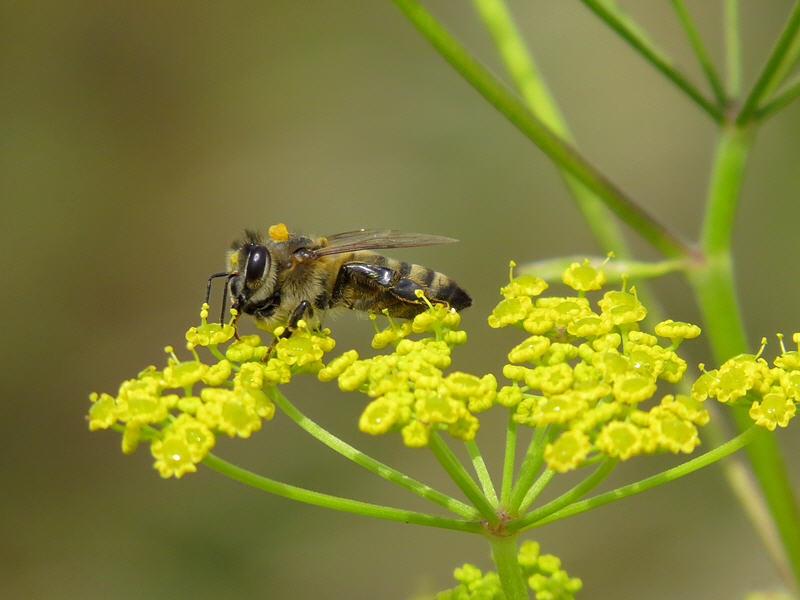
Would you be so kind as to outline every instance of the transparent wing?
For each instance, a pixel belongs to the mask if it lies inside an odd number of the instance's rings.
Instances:
[[[364,229],[331,235],[326,238],[327,244],[313,251],[315,256],[321,256],[362,250],[409,247],[426,246],[457,242],[458,240],[443,236],[414,233],[406,233],[391,229],[382,229],[368,230]]]

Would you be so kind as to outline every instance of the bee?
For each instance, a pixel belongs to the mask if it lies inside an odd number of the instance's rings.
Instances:
[[[444,244],[458,241],[448,237],[401,232],[389,229],[351,231],[323,237],[314,237],[288,232],[284,224],[271,226],[266,237],[247,230],[243,240],[235,242],[227,255],[228,271],[211,275],[208,281],[207,302],[213,278],[226,276],[225,297],[230,294],[236,311],[253,316],[259,328],[271,331],[280,324],[287,327],[284,335],[291,334],[301,318],[318,327],[324,314],[330,310],[342,308],[371,313],[385,313],[391,317],[412,318],[427,308],[426,302],[444,304],[457,310],[469,307],[472,299],[454,280],[439,272],[420,265],[388,258],[371,250]]]

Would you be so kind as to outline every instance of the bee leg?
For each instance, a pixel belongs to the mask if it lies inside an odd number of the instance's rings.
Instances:
[[[262,360],[262,362],[268,361],[272,354],[276,346],[281,339],[289,338],[297,328],[299,322],[311,307],[310,301],[304,300],[295,308],[290,316],[285,330],[278,336],[274,337],[265,356]]]
[[[363,263],[350,263],[341,268],[354,278],[366,279],[385,289],[396,297],[404,301],[417,304],[421,303],[420,298],[416,295],[419,290],[426,298],[431,299],[428,288],[406,277],[401,277],[397,271],[388,267]]]
[[[298,323],[311,308],[311,303],[304,299],[293,311],[289,318],[287,326],[283,333],[279,337],[283,339],[291,336],[293,332],[297,329]]]
[[[238,323],[240,316],[241,315],[237,313],[233,318],[231,322],[232,327],[233,325],[234,331],[234,337],[237,341],[241,341],[241,338],[239,337],[238,330]]]

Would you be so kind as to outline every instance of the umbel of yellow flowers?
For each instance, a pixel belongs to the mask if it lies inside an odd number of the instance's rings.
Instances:
[[[185,334],[191,359],[182,361],[169,346],[164,368],[149,367],[121,385],[116,395],[92,394],[88,422],[91,430],[113,428],[122,432],[122,451],[131,453],[140,441],[149,442],[155,467],[164,478],[192,472],[214,445],[217,434],[247,438],[274,416],[275,408],[269,396],[270,387],[288,383],[294,375],[309,374],[324,382],[336,380],[341,390],[361,392],[369,399],[358,420],[361,431],[374,435],[398,432],[407,447],[426,447],[432,431],[446,431],[457,439],[472,441],[479,428],[479,414],[499,404],[511,410],[516,423],[532,427],[549,427],[552,434],[544,456],[549,468],[563,473],[601,455],[624,460],[638,454],[661,452],[691,452],[699,442],[697,427],[709,421],[703,402],[710,397],[724,403],[746,403],[756,424],[771,429],[788,424],[800,399],[800,352],[783,350],[771,368],[759,354],[734,357],[715,370],[704,372],[692,387],[691,395],[658,392],[660,387],[680,382],[688,365],[676,352],[683,340],[699,336],[698,326],[666,319],[648,332],[641,327],[647,313],[633,287],[603,291],[605,273],[587,262],[569,265],[561,279],[574,293],[562,296],[543,296],[549,285],[537,276],[511,276],[487,322],[493,328],[516,327],[524,338],[508,352],[503,374],[508,383],[499,387],[494,375],[451,370],[451,351],[468,340],[457,312],[442,305],[433,305],[410,321],[389,322],[383,330],[376,325],[372,347],[385,352],[362,360],[352,349],[327,362],[324,357],[336,346],[329,330],[313,331],[302,320],[293,335],[267,347],[256,334],[235,339],[232,324],[207,323],[208,307],[203,305],[200,324]],[[212,359],[204,363],[196,350],[203,346]],[[600,296],[594,304],[589,293]]]

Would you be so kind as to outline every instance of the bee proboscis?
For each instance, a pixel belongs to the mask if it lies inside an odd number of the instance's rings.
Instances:
[[[226,277],[225,295],[230,294],[237,312],[252,315],[261,328],[271,331],[279,325],[287,325],[287,333],[294,329],[301,318],[318,325],[324,312],[340,308],[372,313],[384,313],[391,317],[412,318],[427,308],[427,302],[444,304],[457,310],[471,306],[471,298],[454,280],[439,272],[420,265],[392,259],[371,251],[381,249],[435,245],[458,241],[451,238],[427,234],[405,233],[390,229],[358,230],[317,238],[288,232],[283,224],[272,226],[267,237],[246,230],[244,240],[235,242],[227,256],[228,270],[209,277],[209,291],[213,277]]]

